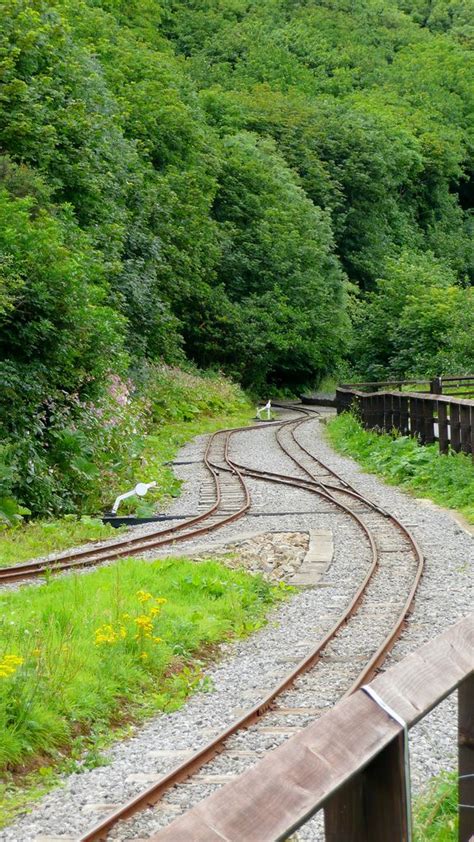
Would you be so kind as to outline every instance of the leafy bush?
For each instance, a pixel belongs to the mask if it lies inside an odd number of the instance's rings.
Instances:
[[[24,426],[0,451],[0,509],[4,511],[3,520],[9,523],[18,520],[24,506],[35,516],[81,513],[92,514],[110,505],[119,489],[133,487],[144,474],[159,482],[154,499],[177,493],[179,485],[171,471],[163,463],[174,457],[175,450],[192,435],[205,430],[207,418],[213,426],[245,422],[249,415],[249,404],[241,390],[221,375],[213,373],[190,372],[162,365],[147,364],[135,372],[135,382],[111,374],[105,382],[108,386],[94,399],[81,398],[78,392],[66,395],[59,392],[41,404],[41,393],[27,387],[26,401],[32,418],[31,429],[25,423],[28,417],[25,412]],[[24,389],[26,385],[10,379],[11,389]],[[189,424],[196,419],[197,428]]]
[[[387,259],[385,266],[385,275],[377,281],[376,288],[357,304],[355,312],[355,334],[354,352],[359,370],[365,378],[375,380],[390,377],[431,376],[435,373],[460,373],[474,371],[474,348],[471,339],[474,326],[474,292],[472,288],[457,286],[455,273],[442,261],[429,254],[407,252],[396,258]]]
[[[186,370],[160,365],[146,364],[134,373],[139,393],[143,395],[149,405],[153,423],[157,424],[172,420],[181,421],[189,421],[199,416],[211,416],[240,411],[249,405],[242,391],[228,379],[216,372],[199,372],[190,368]]]

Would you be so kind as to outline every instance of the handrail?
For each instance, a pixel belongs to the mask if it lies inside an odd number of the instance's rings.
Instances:
[[[273,842],[286,839],[324,806],[327,842],[365,842],[382,839],[386,842],[402,842],[410,837],[406,817],[408,781],[405,776],[403,728],[362,690],[336,704],[331,711],[268,754],[249,770],[224,786],[150,839],[159,842]],[[471,614],[376,678],[370,686],[391,710],[410,728],[459,687],[460,804],[467,804],[474,787],[474,614]],[[474,830],[474,810],[461,809],[459,842],[468,842]]]
[[[427,391],[433,394],[443,394],[443,383],[450,383],[452,389],[457,383],[460,387],[464,386],[468,387],[469,384],[474,384],[474,374],[468,374],[466,375],[439,375],[423,379],[404,379],[395,377],[384,381],[374,381],[345,383],[341,384],[341,388],[348,389],[362,389],[365,391],[370,388],[377,392],[381,388],[389,387],[395,385],[401,390],[403,386],[414,385],[427,385]]]
[[[449,396],[434,394],[415,392],[383,391],[385,392],[362,392],[349,387],[338,386],[336,390],[336,396],[338,391],[348,394],[353,394],[359,397],[380,397],[385,395],[395,397],[414,398],[414,399],[430,401],[434,403],[443,403],[448,404],[453,402],[468,406],[474,406],[474,399],[464,399],[453,396]]]

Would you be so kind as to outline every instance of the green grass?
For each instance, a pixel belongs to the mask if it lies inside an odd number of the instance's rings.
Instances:
[[[74,516],[68,516],[57,520],[32,522],[19,525],[0,532],[0,567],[10,566],[40,555],[45,555],[67,549],[89,541],[101,540],[117,536],[117,530],[103,524],[99,519],[86,517],[79,519]]]
[[[458,798],[456,773],[446,773],[432,780],[427,793],[415,803],[414,814],[414,842],[456,842],[458,837],[458,823],[457,810]]]
[[[213,432],[224,427],[243,426],[248,424],[254,412],[250,404],[243,404],[235,408],[232,412],[211,417],[202,416],[193,420],[168,422],[156,427],[155,433],[147,435],[134,482],[155,479],[158,487],[140,502],[135,498],[120,508],[120,513],[134,512],[142,516],[153,513],[159,503],[163,506],[173,497],[179,496],[181,484],[174,474],[171,466],[164,464],[174,459],[178,451],[185,443],[196,435]],[[98,517],[67,515],[55,520],[39,520],[8,527],[0,528],[0,567],[13,565],[35,557],[65,550],[83,543],[117,537],[117,530],[103,524]],[[110,491],[110,506],[118,493],[130,489],[111,484]]]
[[[53,580],[42,586],[0,595],[0,773],[5,781],[3,788],[4,820],[22,800],[18,787],[18,775],[40,791],[46,786],[55,763],[72,770],[80,759],[88,766],[101,764],[100,750],[110,737],[110,726],[126,725],[154,712],[175,710],[193,690],[211,690],[202,668],[213,654],[217,643],[235,637],[242,637],[264,625],[267,610],[292,589],[272,586],[262,579],[212,561],[197,563],[178,558],[148,562],[129,559],[86,575]]]
[[[354,457],[366,470],[383,476],[389,483],[399,485],[419,496],[428,497],[440,505],[457,510],[468,520],[474,524],[474,466],[470,457],[461,453],[440,454],[437,444],[425,446],[420,445],[414,438],[384,434],[364,430],[356,418],[350,413],[344,413],[329,422],[327,428],[329,441],[339,452]]]

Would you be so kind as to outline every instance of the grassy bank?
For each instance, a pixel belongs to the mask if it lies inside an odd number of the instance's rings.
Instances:
[[[117,494],[132,487],[139,481],[157,481],[157,487],[141,502],[135,498],[120,510],[145,515],[180,493],[180,483],[167,463],[174,459],[180,447],[196,435],[213,432],[219,428],[246,425],[254,413],[254,408],[239,388],[223,377],[207,377],[164,367],[141,385],[147,399],[132,400],[117,412],[117,426],[112,426],[113,433],[95,455],[93,467],[87,479],[77,479],[77,487],[85,493],[75,504],[76,514],[70,513],[58,518],[38,518],[27,523],[17,516],[2,521],[0,504],[0,566],[15,564],[33,557],[67,549],[82,543],[117,536],[116,530],[103,525],[97,517],[91,517],[103,508],[110,507]],[[66,472],[70,469],[57,464],[55,470]]]
[[[434,779],[427,793],[415,803],[414,818],[414,842],[457,842],[458,836],[458,829],[457,806],[458,802],[457,781],[455,773],[446,773]]]
[[[51,774],[51,765],[68,763],[68,771],[98,764],[98,753],[111,727],[136,721],[153,712],[172,710],[180,706],[189,693],[197,689],[210,689],[202,671],[217,642],[243,636],[262,626],[269,607],[284,596],[288,589],[272,587],[260,577],[229,569],[212,560],[197,564],[182,558],[155,562],[128,560],[92,573],[54,580],[44,585],[0,595],[0,773],[7,782],[0,791],[4,822],[18,802],[18,779],[29,775],[36,785]]]
[[[331,421],[327,426],[329,440],[336,450],[355,459],[368,471],[379,474],[390,483],[399,485],[420,497],[428,497],[440,505],[457,510],[465,516],[470,522],[474,523],[474,466],[470,457],[461,453],[452,453],[447,456],[440,454],[437,444],[425,446],[419,445],[415,439],[372,432],[364,430],[356,418],[351,413],[344,413]]]

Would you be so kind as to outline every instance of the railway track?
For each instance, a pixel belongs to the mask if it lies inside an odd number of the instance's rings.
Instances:
[[[298,436],[313,416],[313,411],[295,407],[299,417],[275,426],[275,442],[294,466],[296,475],[286,475],[240,463],[230,456],[228,443],[225,460],[215,461],[211,454],[208,463],[216,471],[294,488],[322,499],[338,518],[350,518],[361,534],[370,554],[370,562],[342,610],[322,639],[318,639],[297,665],[252,707],[188,759],[161,777],[158,781],[103,820],[80,838],[80,842],[102,839],[137,838],[137,832],[130,828],[130,836],[119,823],[155,804],[165,797],[167,810],[162,814],[156,812],[154,826],[166,825],[170,809],[183,813],[193,802],[198,781],[218,785],[232,775],[238,757],[240,771],[257,760],[265,743],[265,735],[279,733],[283,740],[304,726],[343,696],[351,693],[374,675],[399,635],[410,611],[423,568],[423,556],[413,536],[397,519],[361,494],[311,452]],[[162,834],[171,839],[172,828]],[[248,427],[238,432],[248,432]]]
[[[6,568],[0,568],[0,585],[43,577],[47,575],[76,570],[98,565],[118,558],[140,554],[171,544],[206,534],[236,520],[244,515],[250,507],[251,503],[250,495],[244,479],[239,469],[231,465],[228,454],[230,439],[236,430],[222,430],[211,435],[207,444],[203,460],[209,474],[208,499],[207,509],[197,515],[165,529],[156,529],[136,537],[130,536],[104,544],[99,547],[75,550],[58,555],[52,559],[27,562]]]

